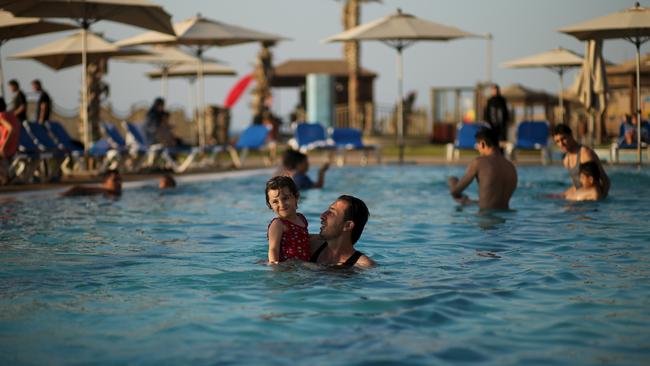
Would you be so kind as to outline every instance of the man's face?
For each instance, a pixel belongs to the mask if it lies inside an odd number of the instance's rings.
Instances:
[[[17,86],[13,84],[9,84],[9,89],[10,87],[11,92],[16,93],[18,90]]]
[[[333,239],[339,237],[344,230],[345,224],[347,222],[345,219],[345,211],[347,207],[347,203],[338,199],[324,212],[321,215],[321,222],[320,235],[326,240]]]
[[[309,168],[309,163],[307,159],[304,159],[304,160],[297,164],[296,167],[296,171],[300,173],[305,174],[308,172]]]
[[[557,134],[553,136],[553,139],[556,145],[561,151],[565,153],[569,152],[569,148],[572,146],[573,140],[571,136],[564,134]]]
[[[33,91],[38,92],[39,90],[39,88],[37,84],[36,83],[32,83],[32,87]]]
[[[122,188],[122,180],[120,175],[118,174],[112,174],[105,180],[104,184],[104,188],[110,191],[117,192],[121,192]]]

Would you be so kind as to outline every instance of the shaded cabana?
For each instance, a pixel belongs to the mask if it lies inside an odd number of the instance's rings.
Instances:
[[[558,103],[556,96],[542,91],[531,89],[519,84],[512,84],[502,89],[501,94],[507,99],[511,113],[511,121],[515,123],[527,120],[547,120],[553,124],[555,121],[553,109]]]
[[[300,95],[298,109],[305,110],[306,106],[306,76],[309,74],[327,74],[332,75],[335,79],[335,104],[347,104],[348,100],[348,67],[345,60],[327,59],[305,59],[301,60],[289,60],[279,65],[275,66],[271,86],[278,88],[299,88]],[[361,104],[374,102],[373,84],[377,74],[361,67],[359,81],[359,101]]]
[[[636,58],[622,63],[606,67],[608,87],[609,91],[610,99],[608,103],[607,120],[606,127],[609,135],[613,136],[618,135],[618,129],[625,114],[631,114],[634,110],[636,103]],[[647,119],[650,112],[650,100],[647,100],[650,95],[650,54],[646,54],[641,57],[640,68],[640,78],[641,96],[640,105],[643,119]]]

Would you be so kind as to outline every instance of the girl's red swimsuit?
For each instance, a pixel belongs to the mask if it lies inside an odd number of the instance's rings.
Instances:
[[[304,223],[304,227],[296,224],[288,220],[277,218],[273,219],[269,225],[269,227],[274,220],[281,220],[285,227],[281,240],[280,249],[280,262],[290,259],[299,259],[304,261],[308,261],[310,257],[309,248],[309,243],[308,224],[306,219],[302,214],[298,213],[298,217],[301,218]]]

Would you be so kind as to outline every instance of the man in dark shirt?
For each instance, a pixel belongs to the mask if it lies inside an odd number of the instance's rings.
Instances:
[[[51,99],[49,95],[42,87],[40,80],[36,79],[32,81],[32,87],[34,91],[40,94],[36,107],[36,116],[35,120],[39,123],[44,123],[49,120],[51,111],[52,104]]]
[[[11,91],[14,93],[14,98],[12,102],[12,107],[10,111],[15,115],[19,122],[27,120],[27,116],[26,112],[27,108],[27,102],[26,98],[24,94],[20,89],[18,81],[13,79],[8,82]]]
[[[484,114],[485,121],[489,123],[492,129],[500,141],[507,141],[507,125],[510,118],[506,100],[500,93],[500,89],[498,85],[494,84],[492,87],[492,96],[488,99]]]

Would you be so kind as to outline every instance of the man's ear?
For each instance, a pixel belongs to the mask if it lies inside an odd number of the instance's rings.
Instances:
[[[346,220],[343,227],[343,231],[351,231],[354,227],[355,225],[353,221],[351,220]]]

